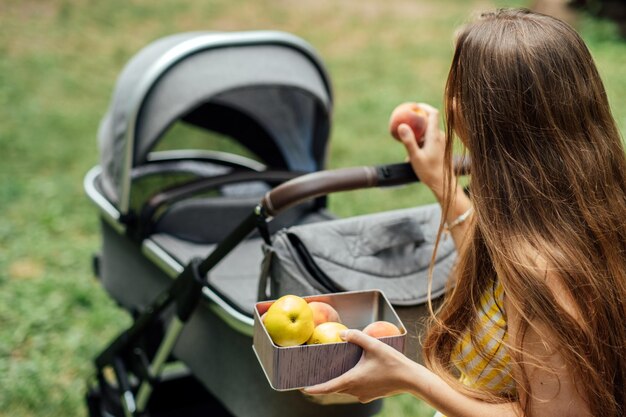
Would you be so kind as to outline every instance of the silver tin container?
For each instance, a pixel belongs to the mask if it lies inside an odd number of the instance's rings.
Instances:
[[[275,300],[256,303],[254,311],[253,349],[263,369],[271,387],[278,391],[294,390],[325,382],[341,375],[356,365],[362,354],[362,348],[352,343],[335,343],[281,347],[274,344],[261,321],[261,317]],[[361,329],[376,321],[387,321],[396,325],[401,331],[401,335],[384,337],[378,339],[404,353],[407,332],[405,327],[384,294],[379,290],[366,290],[301,297],[308,302],[317,301],[328,303],[336,309],[344,325],[351,329]]]

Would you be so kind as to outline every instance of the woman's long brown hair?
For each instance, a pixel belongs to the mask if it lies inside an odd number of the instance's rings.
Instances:
[[[521,319],[519,332],[507,346],[523,373],[516,378],[518,392],[526,393],[523,398],[532,398],[532,393],[522,364],[524,335],[530,328],[538,332],[537,323],[548,325],[557,348],[577,384],[578,389],[592,411],[606,417],[624,416],[626,365],[626,161],[620,135],[611,114],[605,90],[590,53],[578,34],[568,25],[556,19],[524,10],[500,10],[485,15],[460,30],[446,87],[445,104],[447,137],[446,156],[451,170],[453,138],[459,135],[471,159],[471,197],[475,212],[459,256],[452,286],[431,324],[424,341],[424,356],[429,367],[453,383],[456,377],[451,355],[461,336],[476,325],[478,299],[499,280],[505,291],[507,304]],[[567,294],[574,312],[566,310],[546,282],[546,277],[559,280],[558,284]],[[467,390],[468,394],[490,401],[510,401],[505,395]],[[532,414],[527,400],[523,407],[527,416]]]

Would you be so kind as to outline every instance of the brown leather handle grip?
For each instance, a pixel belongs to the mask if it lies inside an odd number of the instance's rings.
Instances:
[[[301,176],[280,185],[266,193],[261,203],[267,214],[273,217],[283,210],[305,200],[336,192],[354,190],[362,188],[366,188],[375,187],[378,182],[376,167],[364,166],[362,167],[354,167],[323,171],[319,171]]]
[[[283,210],[306,200],[336,192],[355,190],[363,188],[381,187],[405,184],[419,181],[409,162],[387,165],[354,167],[314,172],[300,176],[283,183],[266,193],[260,204],[268,216],[275,216]],[[455,157],[454,164],[457,175],[468,175],[470,160],[465,157]]]

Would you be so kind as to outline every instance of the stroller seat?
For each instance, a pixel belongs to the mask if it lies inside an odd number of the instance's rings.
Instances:
[[[232,251],[211,271],[208,280],[214,290],[225,300],[239,311],[251,317],[253,312],[253,307],[257,299],[258,288],[259,266],[262,261],[262,254],[261,250],[262,238],[258,237],[249,239],[241,243]],[[172,256],[179,264],[181,269],[193,259],[202,257],[214,250],[217,244],[198,244],[183,240],[167,234],[156,234],[151,237],[152,241],[164,251]]]
[[[240,312],[252,318],[254,304],[259,301],[259,277],[264,255],[262,249],[264,241],[258,234],[254,234],[238,245],[212,269],[207,279],[212,289],[234,308]],[[150,237],[151,241],[168,254],[180,265],[180,270],[194,258],[203,258],[215,249],[219,241],[215,243],[198,243],[166,233],[156,233]],[[288,218],[280,223],[285,224],[297,224],[301,225],[328,220],[335,217],[324,211],[310,211],[300,215],[298,221],[293,221],[288,217],[295,218],[295,213],[285,213]],[[281,227],[277,220],[277,224],[273,225],[273,230]]]

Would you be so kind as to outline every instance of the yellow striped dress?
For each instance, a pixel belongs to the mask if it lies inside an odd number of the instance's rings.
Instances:
[[[461,373],[461,381],[466,385],[495,393],[512,395],[515,391],[515,386],[511,371],[511,358],[502,342],[507,340],[506,323],[506,316],[503,306],[504,292],[502,287],[498,281],[495,286],[491,288],[481,297],[478,316],[480,325],[473,333],[474,341],[472,341],[472,333],[468,331],[465,336],[457,345],[452,356],[452,361]],[[480,345],[481,349],[477,349],[475,342]],[[438,413],[434,416],[443,416]]]

